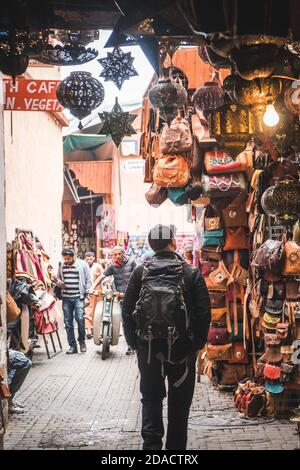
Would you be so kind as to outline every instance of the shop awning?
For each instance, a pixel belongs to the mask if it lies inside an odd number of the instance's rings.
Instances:
[[[66,162],[69,169],[75,173],[76,177],[79,181],[80,185],[87,188],[92,191],[96,194],[110,194],[112,191],[112,161],[85,161],[83,162]]]
[[[111,140],[111,136],[101,135],[78,134],[73,134],[68,136],[64,139],[63,146],[64,152],[72,152],[80,150],[87,150],[91,151],[94,150],[108,141]]]

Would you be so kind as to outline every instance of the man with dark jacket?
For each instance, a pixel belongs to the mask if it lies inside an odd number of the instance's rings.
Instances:
[[[209,295],[204,281],[198,270],[188,265],[176,252],[176,243],[173,233],[169,227],[157,224],[150,232],[148,238],[149,244],[155,253],[154,259],[143,265],[138,266],[131,275],[123,302],[122,314],[124,331],[127,342],[137,352],[140,375],[140,389],[142,397],[142,425],[143,449],[152,450],[161,449],[164,432],[162,413],[162,406],[163,400],[166,395],[165,375],[168,379],[168,425],[166,445],[166,449],[171,450],[186,449],[188,420],[189,412],[194,392],[195,380],[195,367],[197,351],[203,348],[206,342],[211,316]],[[159,263],[163,266],[169,266],[168,277],[172,272],[172,261],[175,269],[181,269],[183,280],[183,297],[189,324],[186,335],[180,336],[174,341],[170,354],[168,342],[164,339],[149,339],[151,332],[142,339],[140,333],[137,329],[137,312],[140,307],[141,316],[143,309],[141,305],[147,272],[150,272],[155,262],[159,273]],[[154,296],[153,308],[154,318],[157,313],[159,302]],[[158,290],[155,294],[158,300],[160,294]],[[155,283],[154,275],[151,282]],[[169,312],[164,311],[164,315]]]
[[[114,280],[114,284],[116,291],[121,293],[125,293],[128,282],[131,275],[133,271],[137,265],[136,261],[131,257],[125,254],[123,247],[119,246],[115,246],[112,251],[112,262],[103,273],[103,274],[96,279],[94,283],[94,287],[98,286],[106,278],[104,277],[113,276]],[[126,352],[127,355],[135,353],[129,345]]]

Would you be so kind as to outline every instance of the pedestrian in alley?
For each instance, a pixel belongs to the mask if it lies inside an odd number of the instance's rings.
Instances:
[[[137,353],[140,376],[140,389],[142,397],[142,427],[143,449],[150,450],[161,450],[164,431],[162,412],[163,400],[166,395],[165,378],[168,378],[168,424],[166,442],[166,450],[186,450],[188,418],[194,392],[197,351],[202,349],[206,342],[211,317],[209,296],[205,282],[197,269],[192,267],[177,254],[174,235],[170,227],[158,225],[150,230],[148,238],[149,244],[155,253],[154,257],[143,265],[138,266],[131,275],[125,295],[122,310],[124,331],[127,342]]]
[[[62,300],[64,319],[69,347],[67,354],[71,354],[78,353],[77,343],[75,338],[74,329],[74,317],[78,326],[78,340],[81,352],[86,352],[85,335],[84,302],[85,297],[89,294],[92,287],[90,268],[86,262],[79,259],[75,259],[75,253],[73,247],[65,247],[62,252],[64,260],[59,266],[58,277],[62,282],[61,286],[62,290],[61,294]]]
[[[184,242],[183,249],[183,257],[186,262],[190,265],[193,266],[193,252],[194,248],[192,240],[187,240]]]
[[[124,248],[120,246],[115,246],[112,251],[112,262],[103,273],[95,282],[95,289],[107,276],[113,276],[114,280],[114,284],[116,291],[121,293],[125,293],[129,279],[137,264],[134,258],[129,256],[125,254]],[[127,355],[135,353],[129,344],[126,353]]]
[[[17,414],[24,413],[24,406],[21,404],[14,401],[14,397],[16,393],[21,387],[32,365],[31,361],[23,352],[12,349],[9,349],[8,352],[9,357],[8,364],[8,383],[10,391],[11,396],[8,400],[8,410],[10,414]]]
[[[101,265],[96,262],[95,254],[92,252],[86,252],[85,255],[85,260],[88,265],[90,269],[92,284],[92,292],[87,298],[85,304],[85,325],[87,332],[86,337],[88,339],[92,338],[92,333],[96,304],[100,301],[101,297],[101,292],[99,288],[97,292],[95,289],[95,281],[101,276],[103,271]]]

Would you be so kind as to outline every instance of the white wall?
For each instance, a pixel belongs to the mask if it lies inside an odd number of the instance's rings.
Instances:
[[[6,167],[6,206],[7,240],[11,241],[15,236],[15,228],[31,229],[38,237],[51,258],[51,262],[55,265],[61,257],[61,203],[63,191],[63,155],[61,126],[54,120],[50,114],[45,112],[4,111]],[[59,68],[34,68],[27,70],[35,79],[60,79]]]

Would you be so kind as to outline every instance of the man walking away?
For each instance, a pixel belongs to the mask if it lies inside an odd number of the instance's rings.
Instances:
[[[89,295],[85,306],[85,325],[87,332],[87,339],[90,339],[92,336],[92,332],[93,326],[94,316],[96,305],[101,298],[101,292],[95,292],[94,288],[94,284],[96,280],[102,273],[102,268],[100,264],[95,261],[95,254],[92,252],[86,252],[85,255],[85,261],[89,266],[91,275],[92,285],[92,294]]]
[[[121,293],[125,293],[128,282],[132,272],[136,268],[137,264],[133,257],[126,256],[124,249],[120,246],[115,246],[112,251],[112,262],[104,272],[95,282],[95,287],[101,283],[105,278],[109,276],[113,276],[116,291]],[[134,352],[129,345],[126,354],[128,355]]]
[[[84,261],[75,258],[74,248],[70,247],[65,247],[62,252],[64,262],[60,263],[58,277],[62,282],[62,301],[64,317],[68,343],[70,347],[66,354],[73,354],[78,352],[74,331],[74,317],[78,325],[78,340],[81,352],[86,352],[85,335],[84,308],[84,299],[89,292],[92,286],[90,270],[88,264]]]
[[[172,230],[168,226],[156,225],[150,232],[148,238],[149,244],[155,253],[153,259],[135,269],[129,281],[124,299],[122,312],[124,331],[127,342],[137,352],[140,375],[140,389],[142,397],[142,426],[143,450],[161,450],[164,431],[162,412],[163,399],[166,395],[165,376],[168,380],[168,423],[166,443],[166,450],[186,450],[188,420],[189,412],[194,392],[195,380],[195,364],[198,350],[202,349],[206,342],[211,316],[209,295],[204,281],[198,270],[187,264],[176,252],[176,243]]]

